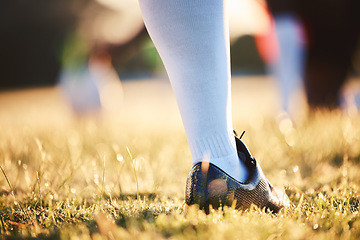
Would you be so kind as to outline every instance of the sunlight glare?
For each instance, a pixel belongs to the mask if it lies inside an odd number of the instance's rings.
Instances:
[[[122,155],[121,154],[117,154],[117,161],[122,162],[124,161],[124,159]]]

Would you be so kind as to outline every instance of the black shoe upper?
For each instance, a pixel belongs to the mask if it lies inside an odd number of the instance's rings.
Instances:
[[[201,162],[193,166],[193,167],[187,179],[186,190],[186,202],[188,205],[197,204],[208,213],[210,204],[215,210],[221,206],[231,206],[236,200],[236,208],[244,210],[248,209],[253,204],[261,208],[266,208],[274,212],[278,212],[284,204],[286,206],[286,199],[282,202],[276,194],[272,194],[275,190],[265,177],[260,167],[255,159],[251,155],[244,143],[238,138],[235,136],[239,159],[244,162],[249,172],[249,177],[245,183],[240,183],[216,166],[207,162]]]

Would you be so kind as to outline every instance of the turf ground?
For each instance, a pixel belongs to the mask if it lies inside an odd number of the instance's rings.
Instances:
[[[274,185],[285,188],[292,203],[291,207],[275,215],[254,208],[242,213],[231,208],[213,211],[208,216],[194,207],[188,208],[184,205],[185,180],[191,166],[190,154],[173,94],[167,81],[158,80],[130,81],[123,83],[123,96],[118,110],[104,112],[97,115],[78,116],[72,113],[58,88],[46,88],[20,91],[4,92],[0,94],[0,166],[4,172],[0,172],[0,239],[90,239],[286,239],[360,239],[359,199],[360,177],[360,114],[347,115],[338,111],[316,112],[305,118],[299,118],[293,129],[285,120],[280,126],[276,118],[279,105],[276,88],[273,81],[259,77],[233,79],[233,98],[234,128],[239,132],[246,130],[243,140],[260,163],[266,175]]]

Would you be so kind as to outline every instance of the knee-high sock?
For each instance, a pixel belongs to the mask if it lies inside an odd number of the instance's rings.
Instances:
[[[248,174],[245,167],[238,160],[233,134],[231,110],[230,87],[230,71],[228,25],[224,1],[218,0],[139,0],[146,27],[161,57],[166,69],[177,100],[192,156],[193,164],[204,160],[205,156],[209,156],[210,161],[241,182],[245,181]]]

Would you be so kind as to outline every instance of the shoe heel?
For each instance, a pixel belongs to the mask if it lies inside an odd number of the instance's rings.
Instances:
[[[200,162],[194,166],[188,176],[186,184],[186,190],[185,194],[186,198],[186,204],[190,206],[195,204],[199,206],[200,209],[205,209],[203,210],[208,211],[208,207],[206,207],[207,184],[208,173],[209,163],[207,162]]]

